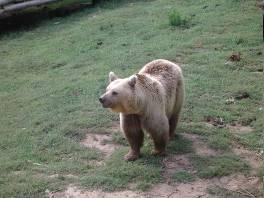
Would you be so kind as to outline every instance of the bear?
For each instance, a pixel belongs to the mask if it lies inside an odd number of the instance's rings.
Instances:
[[[137,73],[127,78],[120,79],[112,72],[109,73],[109,83],[104,94],[100,96],[99,100],[104,108],[108,108],[115,112],[119,113],[120,117],[120,127],[126,138],[130,146],[130,151],[123,157],[127,161],[132,161],[138,159],[140,155],[140,149],[143,143],[144,137],[144,131],[148,133],[154,142],[154,149],[152,152],[153,155],[157,155],[164,156],[166,153],[166,146],[169,140],[173,138],[183,104],[184,100],[184,80],[181,68],[176,64],[167,60],[161,59],[157,59],[148,63]]]

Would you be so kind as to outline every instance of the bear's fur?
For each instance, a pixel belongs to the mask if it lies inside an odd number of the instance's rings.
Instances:
[[[176,129],[184,99],[184,85],[182,72],[179,66],[169,61],[161,59],[158,59],[146,64],[138,73],[127,78],[121,79],[116,76],[113,72],[109,72],[109,84],[105,92],[99,99],[104,108],[110,108],[112,111],[120,113],[120,126],[126,137],[129,143],[131,148],[128,154],[123,158],[126,160],[134,160],[138,158],[140,153],[140,148],[143,143],[144,135],[143,130],[149,133],[153,140],[155,149],[152,153],[155,155],[164,155],[166,150],[166,145],[170,137],[173,138],[175,129]]]

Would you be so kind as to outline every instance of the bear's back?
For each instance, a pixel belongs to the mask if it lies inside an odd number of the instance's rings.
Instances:
[[[166,101],[165,103],[168,114],[171,112],[175,104],[176,96],[176,90],[177,90],[179,86],[183,87],[183,77],[181,68],[177,65],[167,60],[162,59],[158,59],[148,63],[140,70],[139,74],[147,75],[149,77],[158,81],[162,86],[164,90]]]
[[[148,74],[153,77],[168,77],[172,75],[177,75],[181,74],[181,68],[177,65],[167,60],[161,59],[156,59],[158,60],[154,60],[148,63],[140,70],[139,74]]]
[[[181,68],[177,65],[167,60],[161,59],[157,59],[146,64],[139,72],[139,74],[146,74],[157,80],[162,84],[169,89],[172,88],[176,88],[176,84],[180,81],[182,81],[182,73]]]

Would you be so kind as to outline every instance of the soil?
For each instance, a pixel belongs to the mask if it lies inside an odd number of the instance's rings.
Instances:
[[[137,192],[130,191],[112,192],[104,192],[100,190],[88,191],[84,191],[79,188],[75,186],[70,186],[65,190],[67,191],[52,194],[49,198],[125,198],[123,197],[130,198],[144,198],[144,196]]]
[[[227,125],[227,126],[230,130],[231,133],[234,133],[245,134],[253,132],[253,128],[249,126],[242,126],[241,124],[237,124],[233,126],[231,125]]]
[[[188,155],[168,155],[168,156],[164,158],[163,163],[163,172],[162,174],[165,179],[166,183],[170,184],[172,183],[171,179],[171,175],[178,171],[186,171],[190,173],[193,173],[194,171],[192,166],[187,156]]]
[[[154,185],[146,192],[140,192],[128,190],[123,191],[111,192],[105,192],[98,190],[85,191],[75,186],[69,186],[64,192],[50,193],[49,191],[49,198],[125,198],[123,197],[132,198],[154,198],[152,197],[179,198],[183,197],[186,198],[202,198],[215,197],[207,192],[207,189],[213,187],[219,187],[226,190],[230,192],[235,192],[242,196],[239,197],[260,197],[261,183],[258,177],[247,177],[243,175],[239,174],[237,175],[232,175],[219,178],[207,179],[196,179],[195,181],[187,183],[176,183],[172,184],[162,183]]]
[[[255,173],[256,174],[261,167],[263,163],[263,156],[262,158],[261,154],[256,153],[256,152],[245,149],[243,146],[238,145],[234,145],[232,149],[233,153],[239,156],[246,161],[247,161],[252,168],[253,173]]]
[[[239,145],[234,144],[232,148],[232,152],[247,161],[251,166],[253,171],[247,176],[241,174],[237,174],[226,176],[220,178],[204,179],[195,178],[195,181],[184,183],[178,183],[171,180],[171,175],[178,171],[186,171],[192,174],[197,173],[189,159],[189,154],[168,154],[163,160],[163,170],[162,175],[164,178],[164,183],[154,184],[147,192],[141,192],[130,190],[111,192],[104,192],[100,189],[96,190],[83,190],[77,186],[71,185],[64,191],[55,193],[49,192],[46,193],[48,198],[125,198],[123,197],[132,198],[150,198],[154,197],[177,198],[201,198],[216,197],[213,195],[208,193],[208,188],[217,187],[224,189],[230,193],[236,192],[241,197],[260,197],[261,187],[261,182],[257,174],[257,170],[261,167],[263,160],[260,155],[259,155],[253,151],[250,151]],[[96,134],[88,133],[85,139],[81,143],[81,144],[90,148],[95,148],[104,153],[106,158],[110,156],[116,149],[122,146],[111,143],[111,135],[107,134]],[[194,134],[184,133],[183,136],[192,141],[194,151],[197,155],[206,156],[214,156],[219,155],[218,151],[209,148],[199,135]],[[230,126],[226,126],[233,132],[247,133],[252,131],[251,127],[237,126]],[[99,166],[104,163],[95,161],[97,162],[93,162]],[[111,128],[117,130],[118,126],[116,125]]]
[[[231,124],[225,124],[223,119],[220,117],[214,117],[208,116],[206,117],[205,118],[205,125],[208,127],[213,127],[224,128],[224,127],[228,128],[231,133],[244,134],[250,133],[254,131],[255,130],[251,127],[247,125],[245,126],[242,124],[236,122]]]
[[[208,147],[206,143],[202,141],[201,137],[199,135],[184,133],[183,136],[188,139],[192,141],[192,145],[194,150],[197,155],[206,156],[214,156],[218,154],[217,151],[212,149]]]
[[[114,151],[121,146],[119,145],[118,145],[110,143],[111,139],[112,139],[110,134],[95,134],[89,133],[85,136],[87,137],[83,140],[82,140],[81,144],[89,148],[95,148],[99,150],[104,154],[106,158],[111,156]]]
[[[158,184],[154,186],[147,192],[146,191],[145,197],[147,198],[156,197],[182,198],[180,197],[189,198],[194,198],[199,197],[204,198],[209,197],[209,195],[206,191],[206,189],[208,185],[208,181],[204,180],[199,180],[189,183],[183,183],[175,185],[162,184]]]

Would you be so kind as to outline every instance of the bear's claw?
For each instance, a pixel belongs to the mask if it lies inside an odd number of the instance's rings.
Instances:
[[[151,153],[152,155],[157,156],[166,156],[166,151],[165,150],[163,151],[153,150]]]
[[[124,156],[124,160],[129,161],[134,161],[139,158],[139,154],[134,153],[136,152],[130,151],[129,153]]]

